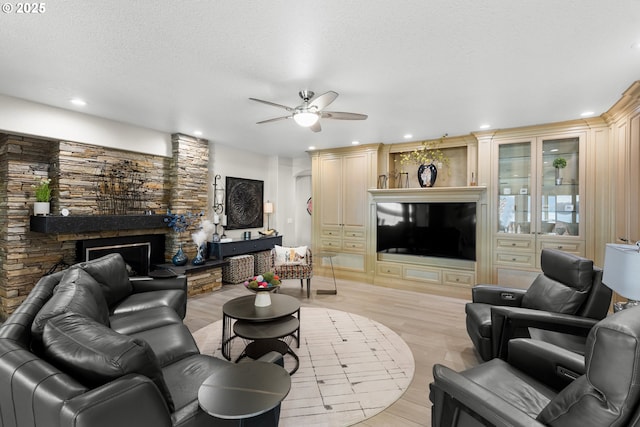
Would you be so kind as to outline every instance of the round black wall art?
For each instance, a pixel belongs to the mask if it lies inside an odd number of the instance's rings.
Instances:
[[[226,201],[227,223],[226,229],[236,229],[259,228],[263,226],[263,191],[264,183],[263,181],[231,177],[226,177]]]

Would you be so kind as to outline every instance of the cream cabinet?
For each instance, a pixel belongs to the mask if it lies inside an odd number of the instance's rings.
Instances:
[[[334,269],[359,273],[365,273],[368,230],[369,221],[368,214],[368,189],[376,185],[376,173],[378,144],[366,146],[346,149],[326,150],[312,153],[312,179],[314,212],[313,213],[313,247],[315,253],[330,252],[338,254],[333,259]]]
[[[514,138],[497,138],[492,145],[492,168],[493,172],[492,199],[493,263],[496,283],[527,287],[540,270],[540,253],[543,248],[555,248],[582,256],[586,255],[585,201],[586,185],[587,131],[580,131],[568,131],[538,135],[521,136]]]

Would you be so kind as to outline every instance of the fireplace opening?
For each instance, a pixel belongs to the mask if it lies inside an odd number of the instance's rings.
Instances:
[[[164,241],[164,235],[143,235],[141,236],[129,236],[84,240],[77,242],[76,253],[78,262],[93,260],[112,253],[120,253],[125,261],[130,276],[148,276],[154,265],[163,263],[165,246]]]

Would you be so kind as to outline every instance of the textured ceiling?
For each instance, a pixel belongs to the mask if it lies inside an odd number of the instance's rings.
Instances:
[[[501,0],[355,0],[187,1],[165,0],[45,1],[46,12],[38,15],[7,13],[0,14],[0,93],[172,133],[192,134],[198,128],[211,141],[252,151],[298,157],[311,145],[321,148],[351,145],[351,141],[399,143],[407,132],[420,139],[466,134],[488,122],[495,129],[574,119],[587,109],[598,115],[607,110],[633,81],[640,79],[640,50],[631,47],[640,41],[640,0],[547,0],[525,1]],[[254,122],[283,115],[286,111],[247,100],[250,96],[292,106],[299,105],[298,91],[303,88],[322,93],[331,89],[341,94],[328,109],[369,114],[368,121],[322,121],[323,131],[315,134],[289,120],[260,125]],[[85,99],[88,105],[79,109],[68,102],[73,96]]]

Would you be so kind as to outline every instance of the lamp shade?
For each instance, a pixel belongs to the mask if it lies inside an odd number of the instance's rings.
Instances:
[[[294,121],[299,125],[303,127],[310,127],[314,125],[319,119],[319,114],[307,111],[303,111],[301,112],[297,112],[293,114]]]
[[[264,213],[268,214],[272,214],[274,211],[274,206],[272,202],[268,202],[264,203]]]
[[[640,254],[638,246],[634,245],[614,244],[606,244],[605,257],[602,282],[611,289],[620,295],[631,300],[640,300]]]

